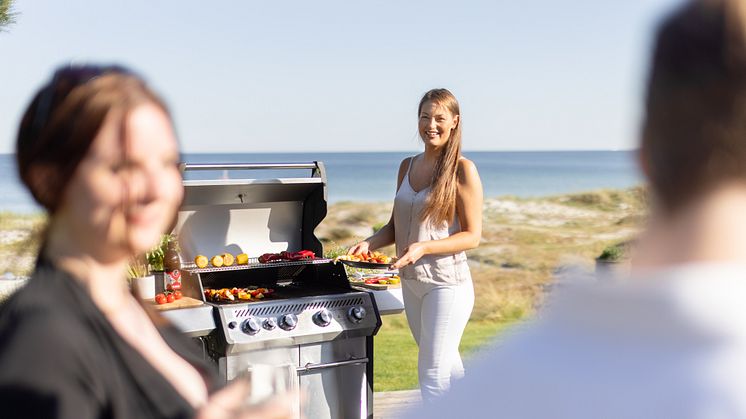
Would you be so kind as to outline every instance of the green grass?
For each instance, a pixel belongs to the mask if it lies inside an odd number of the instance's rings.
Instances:
[[[408,327],[406,319],[404,315],[383,316],[383,325],[374,339],[375,348],[374,379],[374,391],[388,391],[412,389],[417,388],[418,384],[417,373],[417,347]],[[501,330],[511,322],[506,322],[479,320],[481,321],[470,321],[464,333],[460,347],[461,353],[464,358],[468,358],[470,353],[487,343]]]

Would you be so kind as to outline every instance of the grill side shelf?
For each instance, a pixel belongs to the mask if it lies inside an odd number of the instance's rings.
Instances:
[[[220,267],[215,267],[197,268],[195,264],[184,264],[181,269],[191,274],[199,274],[232,271],[238,271],[256,269],[287,267],[300,266],[331,263],[333,259],[322,258],[294,261],[282,261],[263,263],[258,262],[258,258],[250,258],[248,264],[244,265],[235,265]]]

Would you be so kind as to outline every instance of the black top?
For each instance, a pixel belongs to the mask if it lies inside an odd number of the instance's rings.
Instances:
[[[194,409],[160,373],[116,332],[79,282],[67,273],[56,268],[48,262],[40,261],[28,284],[0,307],[0,415],[4,418],[61,418],[73,419],[106,418],[187,418],[194,416]],[[170,325],[158,326],[158,331],[170,347],[208,378],[208,386],[215,385],[214,372],[198,353],[195,344]]]

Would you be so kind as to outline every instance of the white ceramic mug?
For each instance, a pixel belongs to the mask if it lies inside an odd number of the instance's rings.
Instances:
[[[139,298],[144,299],[154,299],[155,295],[155,279],[154,275],[149,275],[149,276],[137,278],[134,279],[136,288]]]

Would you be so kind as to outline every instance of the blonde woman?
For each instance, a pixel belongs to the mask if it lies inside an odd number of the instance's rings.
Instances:
[[[475,165],[461,155],[461,117],[458,102],[452,93],[445,89],[433,89],[424,95],[418,106],[419,134],[426,148],[423,153],[404,159],[400,164],[394,208],[389,222],[375,234],[352,247],[348,253],[360,254],[395,243],[398,260],[392,267],[400,270],[406,314],[411,331],[419,347],[418,374],[423,399],[427,402],[447,391],[453,379],[462,378],[464,371],[458,348],[465,327],[473,308],[474,294],[470,272],[464,251],[478,246],[481,237],[482,219],[482,185]]]

